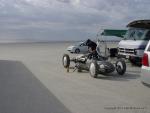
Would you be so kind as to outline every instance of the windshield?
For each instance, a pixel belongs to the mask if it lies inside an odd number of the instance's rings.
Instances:
[[[79,43],[75,43],[74,46],[79,46],[84,42],[77,42]]]
[[[131,28],[126,32],[125,39],[130,40],[149,40],[150,38],[150,30],[146,29],[138,28]]]

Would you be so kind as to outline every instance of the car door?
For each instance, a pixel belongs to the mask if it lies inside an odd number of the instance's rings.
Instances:
[[[146,83],[150,84],[150,40],[144,52],[144,54],[142,59],[142,63],[141,76],[141,80],[145,83]]]
[[[81,43],[80,46],[80,50],[83,52],[87,52],[88,50],[88,46],[87,46],[83,43]]]

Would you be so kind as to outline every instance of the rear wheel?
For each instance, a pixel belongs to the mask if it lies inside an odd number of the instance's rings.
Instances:
[[[96,61],[92,61],[94,62],[91,62],[89,69],[89,70],[91,77],[96,78],[97,78],[98,72],[98,66]]]
[[[80,53],[80,49],[76,49],[75,52],[76,53]]]
[[[70,58],[68,54],[64,54],[62,59],[62,63],[64,67],[64,68],[68,68],[70,65]]]
[[[119,59],[116,63],[116,70],[119,75],[123,75],[126,71],[126,64],[124,60],[123,59]]]

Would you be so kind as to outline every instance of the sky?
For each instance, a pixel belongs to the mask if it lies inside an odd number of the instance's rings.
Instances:
[[[84,40],[90,38],[95,38],[97,33],[102,29],[107,28],[122,29],[126,28],[126,25],[130,22],[134,20],[141,19],[150,19],[150,0],[0,0],[0,41],[5,41],[9,40],[14,41],[20,40],[25,41],[25,40],[32,41],[53,41],[66,40],[64,41],[71,40]]]

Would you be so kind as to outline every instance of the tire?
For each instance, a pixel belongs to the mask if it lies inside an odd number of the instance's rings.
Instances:
[[[116,70],[119,75],[123,75],[126,71],[126,64],[124,60],[123,59],[119,59],[118,61],[117,59],[116,66]]]
[[[75,52],[76,53],[80,53],[80,49],[76,49]]]
[[[109,49],[110,55],[110,57],[116,57],[118,53],[118,52],[117,48],[111,48]]]
[[[64,54],[62,59],[62,63],[64,67],[64,68],[68,68],[70,65],[70,58],[68,54]]]
[[[96,61],[92,61],[90,65],[89,70],[91,77],[96,78],[97,78],[98,72],[98,66]]]
[[[142,58],[133,58],[129,57],[129,60],[131,64],[137,66],[141,67],[142,65]]]

